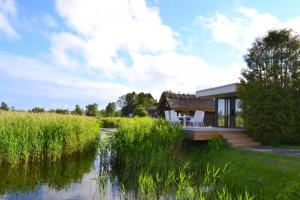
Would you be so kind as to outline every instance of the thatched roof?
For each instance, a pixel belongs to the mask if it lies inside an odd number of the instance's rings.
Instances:
[[[160,109],[168,109],[162,107],[169,107],[169,109],[178,110],[187,110],[191,111],[200,110],[208,112],[214,112],[214,101],[211,99],[201,98],[191,94],[178,94],[170,92],[163,92],[160,99],[159,104]]]

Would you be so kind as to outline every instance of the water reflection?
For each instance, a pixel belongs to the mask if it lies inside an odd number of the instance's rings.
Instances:
[[[97,160],[97,150],[95,146],[93,146],[83,152],[78,153],[66,158],[61,159],[60,161],[52,162],[47,161],[36,163],[30,163],[26,165],[11,166],[4,163],[0,168],[0,198],[5,199],[92,199],[97,196],[98,186],[97,182],[98,180],[98,173],[95,164]]]

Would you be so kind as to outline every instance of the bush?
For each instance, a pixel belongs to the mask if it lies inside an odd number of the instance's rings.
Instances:
[[[208,145],[210,150],[215,151],[219,151],[224,149],[228,146],[227,145],[224,141],[222,137],[216,137],[212,138],[210,141],[209,139]]]

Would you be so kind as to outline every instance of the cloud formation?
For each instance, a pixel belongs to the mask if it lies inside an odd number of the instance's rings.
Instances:
[[[11,38],[15,39],[19,38],[19,35],[13,27],[11,23],[11,19],[15,17],[17,13],[16,5],[14,0],[0,0],[0,32],[2,32],[7,36]]]
[[[210,30],[214,41],[219,42],[225,43],[229,45],[242,51],[244,51],[249,47],[256,37],[262,36],[266,34],[268,30],[272,29],[285,28],[291,28],[295,31],[299,33],[300,31],[300,17],[293,18],[285,21],[282,21],[275,16],[269,13],[261,13],[252,8],[240,7],[235,10],[235,15],[231,16],[227,16],[224,14],[217,12],[214,17],[209,17],[197,16],[196,22],[200,25]]]
[[[116,0],[108,1],[100,0],[90,0],[86,1],[74,0],[68,1],[56,0],[56,8],[67,24],[69,31],[59,32],[52,35],[52,52],[61,64],[70,67],[85,67],[99,69],[105,74],[107,78],[124,80],[124,84],[130,86],[135,85],[137,88],[151,90],[157,98],[162,90],[170,90],[184,92],[194,93],[196,89],[237,81],[241,67],[233,66],[221,66],[224,68],[220,68],[207,64],[201,57],[186,55],[179,52],[180,36],[169,27],[162,22],[157,8],[148,6],[145,0],[132,0],[128,1]]]

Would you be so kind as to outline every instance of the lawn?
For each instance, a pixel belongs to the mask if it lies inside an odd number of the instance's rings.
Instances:
[[[228,171],[224,176],[224,181],[231,191],[235,191],[239,192],[247,189],[250,194],[255,194],[257,199],[300,199],[300,158],[270,153],[252,152],[252,151],[237,149],[228,149],[213,152],[197,148],[193,148],[188,151],[189,160],[193,163],[199,163],[199,165],[204,165],[208,164],[220,167],[224,166],[227,163],[229,163]]]

